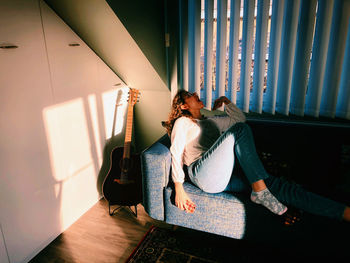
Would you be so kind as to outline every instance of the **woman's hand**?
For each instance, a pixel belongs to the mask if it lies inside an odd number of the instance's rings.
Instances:
[[[190,213],[193,213],[195,208],[195,204],[192,201],[188,196],[183,187],[182,183],[175,183],[175,205],[180,209]]]
[[[215,110],[220,107],[224,104],[226,105],[232,102],[227,98],[228,97],[223,96],[219,97],[219,98],[215,100],[214,105],[212,109],[213,110]]]

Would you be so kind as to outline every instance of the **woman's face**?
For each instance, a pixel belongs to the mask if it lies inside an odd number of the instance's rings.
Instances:
[[[184,99],[185,103],[184,106],[187,106],[189,111],[194,110],[198,110],[203,108],[204,106],[203,102],[200,100],[196,92],[192,93],[187,93]]]

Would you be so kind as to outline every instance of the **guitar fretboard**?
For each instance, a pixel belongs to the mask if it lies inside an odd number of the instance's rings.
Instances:
[[[130,102],[129,101],[127,116],[126,128],[125,132],[124,149],[123,158],[130,158],[130,152],[132,137],[133,118],[133,104]]]

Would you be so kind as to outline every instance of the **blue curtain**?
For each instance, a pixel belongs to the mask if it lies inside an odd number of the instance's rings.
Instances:
[[[182,67],[181,75],[188,76],[188,89],[199,92],[207,108],[211,108],[213,101],[224,94],[246,112],[251,112],[289,115],[340,118],[350,119],[350,1],[346,0],[202,0],[188,0],[188,44],[188,67]]]

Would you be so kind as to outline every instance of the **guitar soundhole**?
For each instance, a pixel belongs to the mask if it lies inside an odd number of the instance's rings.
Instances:
[[[128,174],[129,169],[131,166],[131,162],[129,158],[123,158],[120,162],[120,167],[123,174],[127,176],[127,172]]]
[[[128,158],[122,158],[119,163],[120,171],[121,171],[119,179],[114,179],[114,182],[121,184],[131,184],[136,182],[130,178],[129,177],[130,167],[132,167],[132,160]]]

